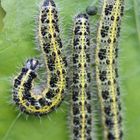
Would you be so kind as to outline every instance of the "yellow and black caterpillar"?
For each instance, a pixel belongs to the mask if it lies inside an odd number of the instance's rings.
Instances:
[[[66,84],[66,70],[65,66],[68,65],[62,56],[62,43],[60,37],[58,22],[58,13],[55,4],[53,0],[44,0],[41,6],[38,21],[38,31],[37,35],[38,41],[41,51],[42,52],[47,74],[45,76],[47,80],[46,84],[42,85],[41,84],[38,90],[38,87],[34,87],[33,82],[37,76],[37,69],[39,68],[40,64],[39,65],[39,60],[33,59],[29,59],[26,63],[20,74],[15,78],[14,82],[13,95],[13,99],[14,101],[20,109],[21,111],[29,114],[42,115],[46,114],[58,107],[62,101],[64,96],[64,91]]]
[[[92,118],[91,97],[91,92],[89,88],[90,84],[91,77],[90,76],[90,53],[89,49],[90,45],[90,35],[89,20],[87,15],[85,14],[78,14],[75,19],[73,34],[73,60],[73,74],[72,78],[73,78],[72,82],[73,86],[72,85],[71,110],[71,123],[72,139],[75,140],[92,140],[92,127],[93,129],[92,122]]]
[[[120,94],[120,90],[118,76],[118,60],[117,62],[118,54],[118,40],[120,33],[120,27],[124,9],[124,0],[103,0],[103,5],[101,17],[99,23],[99,24],[96,42],[95,63],[95,70],[97,86],[97,90],[101,107],[101,115],[103,128],[104,136],[104,140],[121,140],[123,137],[122,122],[121,107]]]

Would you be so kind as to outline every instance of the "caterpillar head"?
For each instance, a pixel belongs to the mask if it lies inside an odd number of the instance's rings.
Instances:
[[[43,4],[43,6],[47,7],[45,6],[51,6],[56,7],[56,6],[53,0],[45,0]]]
[[[76,18],[76,19],[83,18],[88,19],[88,15],[84,13],[81,13],[77,15]]]
[[[34,70],[33,71],[37,69],[39,65],[39,61],[35,59],[30,59],[28,60],[27,61],[25,67],[28,69]]]

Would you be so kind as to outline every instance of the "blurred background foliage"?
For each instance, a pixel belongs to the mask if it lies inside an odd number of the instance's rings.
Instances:
[[[34,17],[37,15],[38,7],[40,0],[1,0],[0,13],[0,140],[27,140],[31,139],[36,140],[68,140],[69,133],[67,123],[68,125],[67,106],[64,102],[60,108],[56,111],[47,116],[39,118],[24,115],[17,117],[19,113],[16,111],[15,106],[11,105],[11,93],[12,77],[19,69],[24,62],[26,58],[30,58],[39,54],[35,51],[34,34],[34,27],[35,29]],[[124,108],[125,140],[139,140],[140,124],[140,14],[140,0],[125,0],[125,15],[123,19],[121,36],[120,43],[120,72],[123,101]],[[93,4],[95,0],[55,0],[60,9],[60,15],[64,21],[61,23],[63,30],[65,39],[69,38],[69,31],[72,26],[72,17],[77,13],[85,10],[87,6]]]

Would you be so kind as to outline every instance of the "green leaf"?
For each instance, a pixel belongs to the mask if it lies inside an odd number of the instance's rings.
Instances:
[[[4,26],[3,30],[0,35],[0,94],[0,135],[0,139],[5,140],[30,140],[28,139],[39,140],[43,139],[50,140],[64,140],[68,139],[69,135],[68,131],[69,131],[67,124],[68,124],[66,105],[64,102],[57,111],[52,113],[48,116],[39,118],[33,117],[29,117],[27,120],[26,117],[22,115],[17,118],[18,114],[14,106],[10,104],[12,91],[11,88],[13,82],[8,79],[14,74],[18,71],[17,67],[24,63],[26,58],[30,58],[39,54],[35,49],[36,48],[34,38],[34,31],[36,27],[35,24],[35,17],[38,13],[38,7],[41,0],[2,0],[2,6],[6,12],[6,16],[4,20]],[[72,28],[69,26],[72,25],[72,15],[80,11],[84,11],[86,7],[90,3],[86,0],[82,0],[79,4],[79,0],[73,0],[69,1],[67,0],[59,2],[59,0],[57,0],[57,5],[59,5],[61,17],[65,19],[61,22],[63,30],[65,34],[65,38],[68,38],[69,34],[67,31]]]
[[[139,100],[140,96],[140,85],[139,87],[140,79],[140,40],[139,36],[140,34],[140,27],[139,29],[140,21],[139,11],[140,1],[138,0],[128,0],[130,1],[125,0],[126,4],[125,9],[126,9],[125,16],[124,15],[122,30],[120,47],[122,51],[121,50],[120,57],[121,63],[120,68],[122,72],[121,71],[122,87],[122,91],[124,102],[125,107],[124,116],[124,120],[125,128],[124,126],[126,140],[137,140],[139,136],[140,128],[140,124],[139,126],[140,120],[140,112],[139,108],[140,104]]]
[[[18,71],[17,67],[24,63],[26,58],[30,58],[39,54],[35,49],[36,48],[35,43],[34,35],[35,25],[35,17],[38,12],[38,6],[41,0],[1,0],[2,6],[6,12],[6,15],[4,19],[4,27],[2,32],[0,32],[0,139],[5,140],[31,140],[29,139],[38,140],[44,139],[49,140],[65,140],[69,139],[69,130],[68,123],[72,123],[67,120],[68,112],[65,102],[57,111],[52,113],[48,116],[39,118],[29,116],[27,120],[25,115],[17,117],[19,113],[11,103],[11,95],[12,91],[11,89],[12,83],[9,79]],[[139,87],[140,79],[140,31],[139,4],[139,0],[126,0],[126,10],[125,15],[123,19],[121,38],[120,45],[121,50],[120,57],[120,67],[121,71],[120,75],[122,82],[121,86],[124,104],[126,111],[124,111],[125,133],[125,140],[137,140],[139,136],[140,128],[140,108],[139,110],[140,102],[139,103],[140,95],[140,85]],[[93,0],[60,0],[62,1],[56,0],[57,5],[59,5],[61,18],[65,18],[61,22],[62,29],[64,33],[64,41],[70,39],[69,32],[73,24],[72,17],[79,12],[85,11],[86,7],[92,3],[93,3]],[[67,47],[66,43],[65,45],[66,49]]]

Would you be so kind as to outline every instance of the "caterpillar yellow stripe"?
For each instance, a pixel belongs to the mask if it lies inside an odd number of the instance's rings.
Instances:
[[[75,19],[74,25],[73,36],[73,81],[72,92],[71,115],[71,127],[72,139],[75,140],[92,140],[92,127],[93,129],[92,122],[92,116],[91,99],[91,95],[89,87],[90,83],[90,55],[89,51],[90,41],[90,37],[89,20],[87,15],[85,14],[78,14]]]
[[[40,84],[39,88],[33,84],[35,79],[37,76],[37,71],[40,66],[39,61],[40,60],[33,59],[29,59],[26,63],[21,72],[14,80],[13,97],[14,102],[15,102],[22,112],[29,113],[27,114],[42,115],[47,114],[59,106],[63,99],[64,95],[64,91],[66,84],[66,62],[62,56],[62,43],[60,37],[58,22],[58,13],[56,7],[56,6],[53,0],[44,0],[41,5],[38,21],[37,34],[38,41],[44,61],[46,69],[46,75],[44,75],[46,78],[46,83]]]
[[[96,75],[97,89],[100,103],[101,107],[101,113],[102,123],[104,131],[104,140],[119,140],[123,139],[122,120],[121,112],[120,91],[118,80],[118,64],[117,60],[118,54],[118,40],[120,32],[121,20],[123,15],[124,7],[124,0],[103,0],[103,4],[101,16],[98,29],[97,36],[96,50],[95,59],[96,66],[95,67],[96,71]]]

